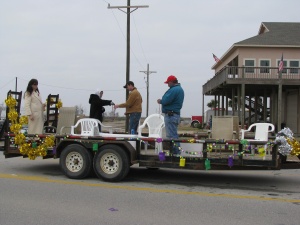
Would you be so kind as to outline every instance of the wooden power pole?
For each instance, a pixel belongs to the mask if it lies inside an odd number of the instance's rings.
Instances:
[[[108,9],[118,9],[123,12],[127,14],[127,38],[126,57],[126,84],[130,79],[130,13],[131,13],[139,8],[146,8],[150,7],[146,5],[135,6],[131,6],[130,4],[130,0],[127,0],[127,6],[110,6],[110,4],[108,4]],[[127,114],[126,118],[125,131],[128,131],[129,125],[129,118]],[[129,95],[129,91],[127,90],[126,90],[126,100],[127,100]],[[124,9],[128,9],[126,11],[122,10]]]

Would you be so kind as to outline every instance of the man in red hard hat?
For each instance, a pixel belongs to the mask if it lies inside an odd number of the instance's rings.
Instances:
[[[178,139],[178,131],[177,133],[179,122],[180,124],[180,111],[182,107],[184,99],[184,92],[180,84],[177,79],[174,75],[170,75],[164,83],[168,84],[169,88],[165,93],[162,98],[157,100],[157,103],[162,105],[162,113],[164,113],[165,114],[164,119],[166,131],[166,137],[170,139]],[[175,143],[173,147],[172,146],[173,155],[180,155],[181,151],[180,153],[179,147],[180,145],[179,143]]]

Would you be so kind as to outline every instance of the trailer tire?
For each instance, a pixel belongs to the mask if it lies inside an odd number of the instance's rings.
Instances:
[[[71,144],[66,147],[61,153],[60,158],[60,166],[64,174],[68,177],[72,179],[82,179],[88,176],[92,170],[92,154],[86,148],[81,145],[77,144]]]
[[[200,123],[197,121],[193,121],[191,124],[192,127],[194,128],[198,128],[198,127]]]
[[[94,158],[93,164],[96,175],[103,180],[113,182],[122,180],[128,173],[130,168],[129,158],[126,152],[120,146],[114,145],[104,145],[106,146],[102,146],[96,154]]]

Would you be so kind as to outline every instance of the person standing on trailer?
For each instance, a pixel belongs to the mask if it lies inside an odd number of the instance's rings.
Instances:
[[[44,111],[46,105],[42,102],[42,100],[38,87],[38,80],[36,79],[31,79],[28,84],[28,85],[24,94],[25,109],[25,113],[28,117],[28,134],[42,134],[43,132],[44,120],[43,110]]]
[[[170,75],[164,83],[168,84],[169,88],[165,93],[162,98],[157,100],[157,103],[162,105],[162,113],[166,114],[165,115],[164,118],[166,133],[166,137],[169,139],[177,139],[179,138],[178,133],[178,126],[180,122],[180,112],[183,104],[184,98],[184,91],[181,86],[177,79],[174,75]],[[180,155],[181,151],[179,150],[180,144],[181,143],[176,142],[172,147],[172,151],[173,155]]]

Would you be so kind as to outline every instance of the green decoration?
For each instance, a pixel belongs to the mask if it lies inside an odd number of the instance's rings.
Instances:
[[[37,148],[37,143],[35,142],[32,143],[32,148]]]
[[[93,143],[93,151],[98,151],[98,143]]]
[[[207,170],[211,169],[210,160],[207,158],[205,161],[205,169]]]

